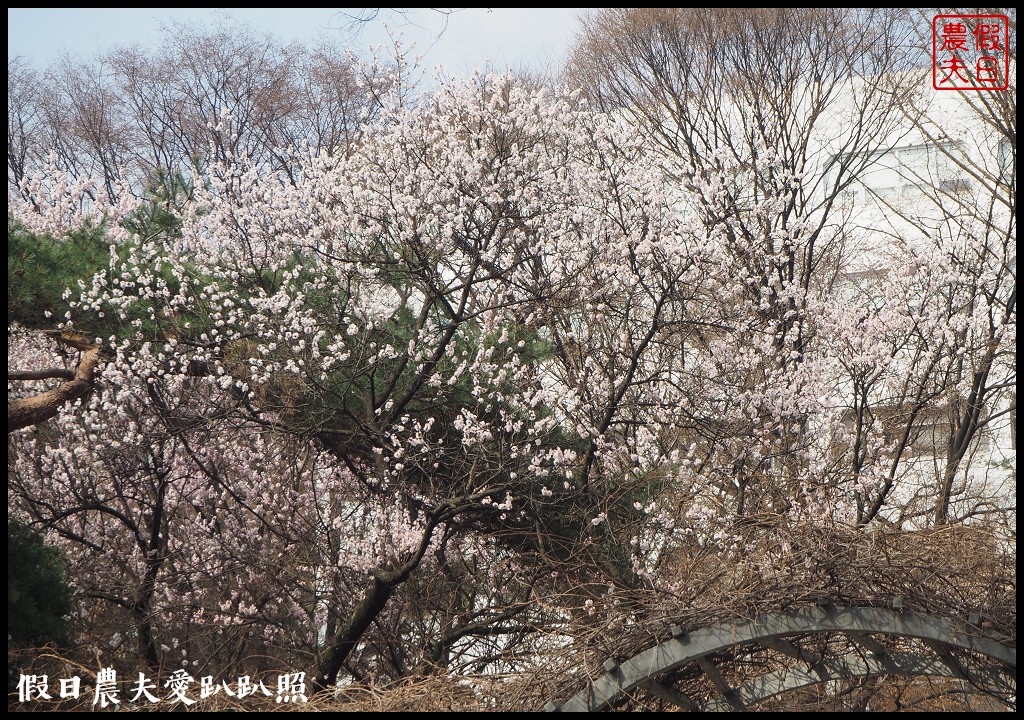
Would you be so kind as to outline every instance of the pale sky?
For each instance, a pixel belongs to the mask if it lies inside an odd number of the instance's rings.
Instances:
[[[65,52],[88,58],[123,44],[156,45],[160,39],[160,25],[173,21],[213,24],[224,15],[276,36],[282,41],[310,43],[321,37],[343,44],[352,36],[344,32],[345,12],[356,13],[360,9],[244,8],[220,9],[154,9],[8,8],[9,59],[21,55],[40,70]],[[417,54],[424,55],[423,65],[429,70],[440,64],[450,74],[463,75],[489,61],[495,70],[524,67],[535,69],[560,68],[577,30],[577,18],[586,9],[467,8],[446,16],[427,9],[416,10],[406,19],[384,8],[350,44],[358,50],[387,41],[385,22],[408,44],[415,41]]]

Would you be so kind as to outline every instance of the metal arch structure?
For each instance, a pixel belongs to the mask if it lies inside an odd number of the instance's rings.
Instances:
[[[884,675],[933,676],[964,680],[963,670],[952,667],[940,657],[930,657],[912,653],[891,652],[882,657],[868,656],[852,653],[840,658],[827,658],[816,668],[799,667],[783,669],[767,674],[736,688],[733,703],[737,700],[747,707],[787,692],[827,682]],[[999,670],[974,663],[959,662],[967,670],[972,681],[987,687],[997,688],[1009,695],[1015,690]],[[734,706],[726,697],[717,697],[698,708],[703,712],[734,711]]]
[[[876,607],[835,607],[828,604],[783,612],[767,613],[752,620],[712,625],[688,634],[673,626],[673,638],[648,649],[619,664],[612,660],[605,662],[606,673],[561,705],[549,703],[545,710],[571,712],[604,711],[639,690],[682,709],[693,711],[741,710],[785,692],[823,683],[882,675],[926,675],[960,679],[1003,699],[1015,695],[1016,646],[985,637],[975,625],[947,618]],[[733,687],[716,665],[715,658],[753,646],[789,659],[789,663]],[[689,668],[703,675],[712,691],[707,698],[692,697],[658,680]],[[798,647],[798,641],[842,636],[851,652],[836,654]],[[926,654],[892,649],[871,636],[882,636],[886,639],[916,642],[926,649]]]

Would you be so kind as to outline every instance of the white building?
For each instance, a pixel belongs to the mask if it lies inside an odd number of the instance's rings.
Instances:
[[[909,109],[906,133],[886,151],[879,151],[841,198],[855,239],[837,289],[837,298],[850,302],[867,301],[884,293],[909,255],[947,264],[953,282],[975,281],[976,288],[949,288],[948,301],[978,302],[976,307],[948,307],[949,315],[974,316],[974,332],[950,324],[951,340],[965,344],[953,350],[964,358],[960,378],[918,414],[906,456],[907,471],[893,489],[895,505],[920,506],[923,515],[941,487],[947,456],[967,413],[965,409],[981,382],[987,386],[976,432],[966,451],[950,493],[950,518],[977,521],[996,515],[1015,528],[1015,307],[1015,150],[1005,133],[985,116],[1004,99],[970,91],[926,91],[924,111],[919,122],[911,122]],[[897,430],[907,418],[908,407],[878,407],[878,413]]]

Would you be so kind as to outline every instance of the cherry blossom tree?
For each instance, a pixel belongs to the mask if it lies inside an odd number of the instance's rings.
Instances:
[[[1009,405],[997,396],[1013,386],[1012,372],[989,381],[990,366],[999,368],[1014,324],[1013,246],[1013,178],[1008,166],[1007,97],[985,92],[968,122],[927,109],[914,64],[917,20],[895,11],[810,10],[738,12],[724,23],[721,10],[609,9],[587,21],[569,72],[598,106],[630,119],[663,158],[670,177],[692,190],[686,207],[708,230],[718,284],[707,307],[713,323],[692,351],[700,379],[687,399],[691,422],[683,426],[693,446],[691,478],[702,518],[794,512],[868,524],[880,515],[918,525],[945,521],[950,490],[972,463],[960,464],[977,449],[978,430],[1002,417]],[[930,196],[911,202],[873,197],[874,212],[850,202],[863,181],[912,142],[942,146],[948,132],[977,134],[959,142],[980,152],[950,154],[943,164],[959,166],[961,176],[983,176],[968,197],[934,171],[914,180],[917,193]],[[914,445],[927,446],[938,415],[951,418],[940,480],[932,484]],[[964,365],[964,343],[977,349],[976,358]],[[930,218],[938,207],[945,218],[940,232]],[[709,504],[708,485],[721,494]],[[868,282],[852,282],[855,268]]]
[[[355,674],[431,667],[460,653],[480,664],[488,656],[466,649],[468,639],[501,649],[494,638],[531,634],[557,618],[529,600],[560,574],[622,586],[637,585],[641,565],[624,535],[662,484],[670,482],[669,457],[679,451],[668,428],[679,416],[671,382],[681,367],[676,344],[691,331],[686,302],[698,295],[707,270],[692,233],[676,214],[661,178],[635,161],[642,149],[626,128],[580,104],[505,76],[481,76],[466,84],[449,84],[414,107],[396,106],[345,154],[295,153],[285,178],[252,161],[210,162],[173,237],[133,231],[139,210],[86,204],[111,229],[111,266],[90,279],[70,309],[65,331],[83,318],[104,319],[94,344],[112,355],[99,371],[92,396],[65,407],[57,423],[14,438],[18,506],[81,556],[84,592],[131,616],[142,660],[157,667],[169,652],[223,661],[229,643],[255,656],[257,642],[226,622],[262,628],[264,644],[285,636],[289,652],[305,654],[319,684],[331,685],[344,667]],[[429,612],[392,598],[429,563],[452,595]],[[18,218],[34,228],[63,219],[68,204],[47,195],[42,212],[25,202]],[[477,577],[466,551],[494,558],[493,576]],[[399,652],[380,635],[388,625],[401,629],[405,647]],[[76,195],[74,183],[51,180],[47,190]],[[191,638],[207,624],[222,632]],[[296,573],[271,573],[284,563]]]
[[[856,29],[844,13],[810,11],[802,30],[794,14],[743,16],[717,44],[710,16],[687,10],[601,12],[583,40],[575,71],[586,72],[584,93],[484,73],[413,96],[405,62],[351,69],[371,98],[366,105],[327,98],[325,114],[290,114],[297,95],[329,95],[340,59],[315,60],[326,76],[293,86],[272,46],[256,58],[271,81],[238,109],[212,90],[188,149],[169,125],[143,129],[152,141],[144,165],[169,171],[147,195],[120,171],[90,179],[59,158],[14,175],[10,231],[60,247],[89,235],[110,246],[103,264],[78,266],[61,300],[46,298],[50,318],[10,321],[9,513],[40,526],[71,560],[90,643],[116,662],[162,668],[183,664],[217,673],[304,667],[318,686],[431,673],[519,670],[602,621],[633,628],[636,596],[693,597],[685,569],[708,557],[734,560],[768,545],[783,572],[797,554],[779,526],[947,522],[955,474],[968,465],[986,397],[1013,389],[1013,225],[973,223],[920,244],[921,225],[893,232],[882,286],[851,282],[845,266],[866,237],[844,195],[907,130],[898,98],[914,96],[891,76],[867,75],[899,54],[862,57],[834,37]],[[923,439],[922,419],[948,408],[953,437],[939,492],[907,500],[921,469],[910,450]],[[120,69],[142,68],[125,95],[143,109],[177,87],[125,53]],[[687,67],[710,62],[715,91],[697,103]],[[807,73],[800,51],[817,46],[845,51]],[[214,59],[184,77],[206,88],[204,71],[234,60],[201,43]],[[831,112],[849,121],[838,134],[822,118]]]
[[[934,151],[931,163],[911,175],[916,198],[902,206],[893,208],[891,226],[912,228],[907,250],[914,264],[926,268],[935,279],[916,304],[932,322],[930,347],[945,349],[936,367],[942,392],[937,448],[943,457],[936,475],[938,491],[933,510],[935,524],[951,523],[980,515],[1013,527],[1016,502],[1007,495],[1013,481],[984,478],[976,459],[980,445],[991,444],[1010,422],[1011,442],[1015,411],[1016,184],[1015,83],[1013,72],[1006,91],[980,93],[920,94],[904,110],[916,131]],[[1007,9],[1011,57],[1015,50],[1016,9]],[[916,27],[923,26],[920,13],[909,13]],[[966,19],[972,34],[979,19]]]

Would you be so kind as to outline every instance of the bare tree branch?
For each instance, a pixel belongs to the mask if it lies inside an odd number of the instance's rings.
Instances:
[[[45,422],[54,417],[64,405],[87,396],[92,390],[96,371],[102,359],[102,348],[81,334],[66,332],[51,334],[57,342],[83,352],[72,377],[61,385],[34,396],[16,400],[8,404],[8,433]],[[24,379],[40,379],[38,378],[20,378]]]

